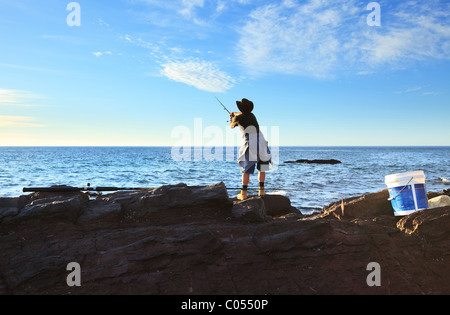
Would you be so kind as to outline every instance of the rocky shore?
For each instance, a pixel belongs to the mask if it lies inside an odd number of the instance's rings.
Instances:
[[[337,202],[324,208],[320,214],[305,216],[292,207],[287,197],[272,195],[240,201],[230,198],[223,182],[214,185],[202,187],[189,187],[185,185],[165,186],[149,191],[119,192],[92,199],[81,193],[60,194],[37,193],[16,198],[0,198],[0,294],[97,294],[196,295],[239,295],[394,294],[450,294],[450,207],[425,210],[400,218],[394,217],[387,190]],[[80,286],[68,286],[68,277],[71,271],[66,269],[70,262],[77,262],[81,269]],[[368,286],[372,271],[368,266],[375,261],[379,266],[380,285]]]

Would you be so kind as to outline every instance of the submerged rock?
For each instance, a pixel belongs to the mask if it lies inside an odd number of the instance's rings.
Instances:
[[[329,164],[331,165],[340,164],[343,162],[334,159],[324,160],[313,160],[299,159],[301,160],[293,161],[287,161],[284,163],[291,164],[296,164],[294,163],[301,164]]]

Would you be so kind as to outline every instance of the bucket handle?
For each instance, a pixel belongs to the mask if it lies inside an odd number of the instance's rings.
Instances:
[[[415,177],[412,177],[407,184],[403,187],[401,191],[397,193],[394,197],[389,198],[388,201],[391,201],[397,198],[406,188],[411,182],[414,178]]]

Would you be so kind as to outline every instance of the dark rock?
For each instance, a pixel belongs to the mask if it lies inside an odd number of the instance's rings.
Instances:
[[[248,222],[262,222],[270,220],[273,217],[279,217],[291,214],[298,217],[302,216],[300,211],[291,205],[290,199],[281,195],[266,195],[261,197],[255,196],[249,196],[248,200],[240,201],[233,198],[233,207],[232,211],[233,217],[238,218]]]
[[[12,216],[8,216],[3,219],[3,222],[18,220],[36,220],[63,219],[74,221],[81,215],[86,204],[86,200],[80,196],[70,197],[54,196],[56,197],[52,197],[41,199],[36,199],[18,211],[16,215]]]
[[[391,202],[389,200],[389,193],[387,189],[376,193],[372,193],[357,197],[342,200],[331,204],[323,208],[321,213],[322,217],[326,217],[332,215],[338,218],[354,218],[377,217],[385,215],[390,216],[394,214]],[[344,211],[342,211],[342,205],[344,205]]]
[[[450,245],[450,207],[444,207],[419,211],[402,218],[398,221],[397,226],[400,230],[414,238],[421,240],[422,248],[420,254],[424,256],[423,260],[425,260],[431,265],[425,267],[424,271],[436,268],[442,268],[442,270],[438,270],[437,274],[442,277],[441,281],[436,280],[435,287],[442,287],[441,282],[448,281],[449,268],[448,267],[448,257]]]
[[[103,197],[107,202],[120,204],[124,212],[133,213],[133,216],[144,217],[153,213],[175,208],[182,208],[198,206],[215,203],[231,205],[226,186],[222,182],[214,185],[198,187],[193,186],[189,187],[185,184],[174,185],[170,186],[163,186],[152,190],[132,192],[120,192],[109,195]]]
[[[418,211],[408,216],[403,217],[397,222],[397,227],[409,235],[414,235],[425,239],[429,241],[434,241],[445,240],[450,241],[450,207],[444,207],[419,211]],[[439,228],[436,228],[437,221],[439,224]]]
[[[302,215],[300,211],[291,205],[290,199],[284,196],[280,195],[267,195],[262,197],[265,205],[265,213],[270,216],[275,217],[283,216],[289,214],[296,214],[300,216]]]
[[[107,201],[109,200],[102,199],[98,199],[90,202],[86,208],[84,212],[79,218],[79,222],[84,222],[97,219],[104,219],[109,216],[119,216],[122,211],[122,207],[120,203],[112,202]]]
[[[1,223],[3,219],[7,217],[16,216],[19,212],[19,198],[0,198],[0,221]]]
[[[301,160],[293,161],[287,161],[284,163],[291,164],[295,164],[293,163],[302,164],[329,164],[331,165],[340,164],[343,162],[334,159],[324,160],[313,160],[299,159]]]
[[[102,196],[95,200],[87,200],[82,196],[25,196],[18,198],[0,198],[0,265],[0,294],[85,294],[208,295],[288,295],[331,294],[347,295],[362,294],[450,294],[450,271],[449,267],[450,237],[450,207],[420,211],[403,218],[394,217],[388,201],[387,191],[344,200],[344,214],[340,209],[342,201],[332,204],[317,215],[304,217],[296,214],[285,197],[277,196],[252,197],[242,202],[230,200],[223,183],[206,187],[190,187],[185,185],[165,186],[154,190],[116,193]],[[69,273],[66,269],[69,262],[78,262],[81,267],[81,287],[67,287],[66,279]],[[381,269],[381,287],[369,287],[366,281],[368,274],[367,267],[370,262],[379,262]]]
[[[36,192],[38,193],[34,193],[27,195],[23,195],[19,197],[19,200],[18,204],[20,210],[21,209],[30,204],[34,201],[37,200],[41,200],[49,198],[62,198],[64,197],[69,198],[78,197],[84,202],[88,202],[90,197],[86,194],[82,192]],[[54,187],[68,187],[66,186],[51,186]]]
[[[263,222],[269,220],[270,217],[266,214],[265,203],[261,197],[252,197],[242,201],[235,201],[233,205],[232,212],[233,217],[234,217],[247,222]]]

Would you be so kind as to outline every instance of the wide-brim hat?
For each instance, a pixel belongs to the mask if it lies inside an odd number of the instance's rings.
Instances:
[[[254,107],[254,106],[253,102],[249,101],[249,100],[245,98],[241,100],[243,101],[236,101],[237,106],[240,111],[244,114],[249,114],[253,111]]]

